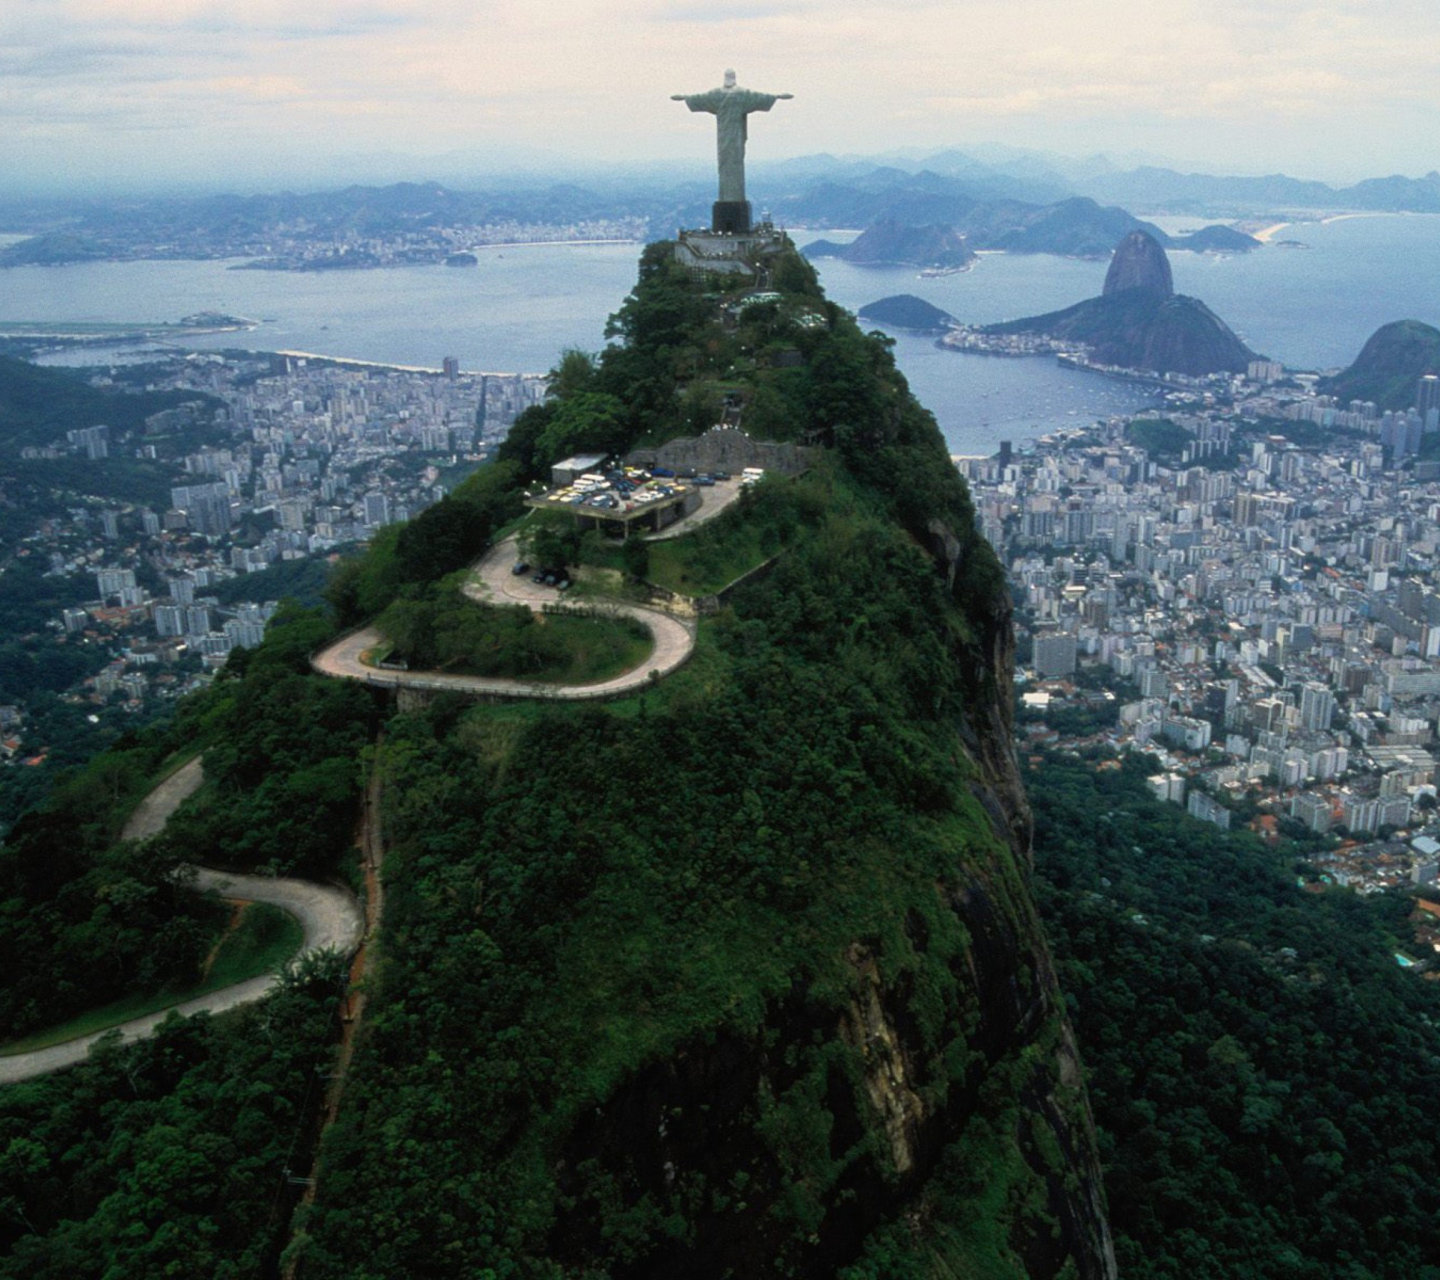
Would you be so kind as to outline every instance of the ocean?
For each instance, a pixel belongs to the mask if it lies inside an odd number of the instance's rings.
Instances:
[[[162,322],[209,309],[260,321],[249,333],[193,337],[197,348],[293,349],[387,363],[438,367],[445,356],[456,356],[467,371],[546,371],[566,346],[597,351],[604,343],[605,322],[633,285],[639,245],[596,244],[481,249],[477,268],[422,266],[355,272],[299,273],[232,270],[226,262],[129,262],[0,270],[0,321]],[[1373,330],[1390,319],[1413,318],[1440,326],[1440,216],[1391,215],[1292,225],[1276,236],[1307,247],[1270,244],[1249,255],[1170,254],[1177,290],[1200,297],[1256,350],[1295,368],[1322,369],[1347,365]],[[953,453],[992,453],[1002,438],[1018,443],[1048,431],[1152,404],[1146,388],[1059,367],[1046,359],[1008,359],[940,351],[929,338],[897,334],[896,359],[921,401],[935,413]],[[860,268],[828,259],[817,264],[829,296],[852,310],[892,293],[914,293],[968,323],[984,323],[1057,309],[1099,292],[1107,264],[1052,256],[986,255],[969,272],[925,280],[902,268]],[[112,357],[92,350],[58,358],[71,363]],[[1168,219],[1167,230],[1199,225],[1196,219]],[[802,246],[819,233],[792,232]]]

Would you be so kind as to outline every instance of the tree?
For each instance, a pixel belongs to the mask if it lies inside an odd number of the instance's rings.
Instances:
[[[559,402],[553,415],[536,442],[535,459],[538,464],[548,467],[578,452],[621,452],[628,445],[630,428],[624,404],[617,397],[601,392],[583,391]]]

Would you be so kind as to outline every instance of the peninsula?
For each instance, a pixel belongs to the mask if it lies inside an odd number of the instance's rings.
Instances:
[[[1171,270],[1164,248],[1147,231],[1133,230],[1119,243],[1111,260],[1101,295],[1058,311],[980,328],[977,332],[987,338],[1042,337],[1075,349],[1088,363],[1161,375],[1172,374],[1196,377],[1225,372],[1243,372],[1256,356],[1201,300],[1174,293]],[[968,330],[945,340],[945,345],[965,349]]]

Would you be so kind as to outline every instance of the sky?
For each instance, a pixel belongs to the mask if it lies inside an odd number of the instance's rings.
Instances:
[[[1189,171],[1287,174],[1339,182],[1397,172],[1418,176],[1440,166],[1440,4],[1430,0],[717,0],[9,0],[0,5],[0,184],[79,191],[192,185],[246,190],[419,175],[461,157],[475,168],[709,159],[714,123],[667,99],[715,87],[733,66],[743,87],[796,96],[750,122],[751,159],[997,144],[1075,156],[1150,157]]]

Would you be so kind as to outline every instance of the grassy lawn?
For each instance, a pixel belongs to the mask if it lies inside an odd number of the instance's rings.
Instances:
[[[537,614],[534,625],[544,629],[544,644],[531,649],[536,664],[527,670],[518,654],[505,655],[498,671],[494,663],[452,666],[445,669],[454,673],[518,679],[540,683],[585,684],[602,682],[640,665],[653,649],[653,639],[647,627],[631,618],[559,613]]]
[[[68,1021],[0,1047],[0,1057],[44,1048],[114,1027],[126,1021],[177,1006],[189,1000],[275,970],[298,951],[303,940],[303,928],[295,918],[271,904],[251,903],[243,907],[238,922],[223,934],[204,978],[188,988],[173,988],[149,994],[137,994],[87,1012]]]
[[[691,709],[699,710],[724,694],[730,674],[730,664],[715,638],[711,623],[701,620],[696,631],[696,646],[690,661],[663,679],[632,695],[605,703],[607,713],[623,719],[635,718],[644,711],[660,714],[683,713]]]
[[[762,545],[762,531],[751,524],[718,520],[686,536],[650,544],[648,581],[672,591],[694,597],[714,594],[763,562],[769,554]]]

